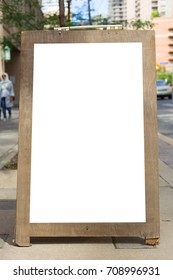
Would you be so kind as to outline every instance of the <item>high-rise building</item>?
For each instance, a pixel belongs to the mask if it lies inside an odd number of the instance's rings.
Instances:
[[[166,15],[166,5],[167,1],[165,0],[160,0],[159,3],[158,9],[159,11],[159,16],[161,17],[165,17]]]
[[[109,0],[109,15],[111,22],[120,22],[125,20],[130,21],[139,19],[143,21],[151,20],[153,13],[154,12],[158,13],[160,17],[169,17],[173,16],[173,0],[121,0]]]
[[[126,10],[126,0],[110,0],[109,2],[109,6],[108,6],[110,21],[113,22],[121,22],[127,19]]]
[[[158,2],[158,6],[159,16],[162,17],[172,17],[173,15],[173,1],[171,0],[159,0]]]
[[[173,17],[173,1],[171,0],[165,0],[166,2],[166,7],[165,11],[166,9],[165,16],[168,17]]]
[[[170,17],[165,18],[163,17],[158,17],[153,20],[154,24],[155,33],[156,49],[156,63],[159,65],[164,67],[168,70],[173,70],[173,19]]]
[[[42,7],[43,12],[47,11],[54,10],[56,9],[57,11],[58,5],[58,0],[43,0],[41,1]]]

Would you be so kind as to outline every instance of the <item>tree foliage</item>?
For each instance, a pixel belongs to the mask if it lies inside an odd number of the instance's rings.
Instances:
[[[26,30],[39,30],[43,29],[45,24],[45,20],[41,13],[41,8],[38,0],[28,0],[27,3],[27,10],[24,4],[26,2],[22,0],[14,0],[10,1],[2,0],[0,4],[0,8],[1,14],[0,19],[0,23],[6,25],[10,31],[11,31],[9,35],[1,40],[3,45],[10,45],[19,46],[20,44],[20,37],[21,31]]]
[[[153,11],[152,14],[151,18],[152,17],[153,18],[160,17],[160,15],[158,11]]]
[[[158,73],[157,71],[157,79],[160,79],[164,80],[168,83],[172,85],[173,85],[173,77],[172,72],[163,71],[159,71]]]
[[[152,29],[153,27],[153,23],[150,21],[143,21],[139,19],[131,22],[130,21],[130,25],[133,26],[131,27],[138,30],[139,29]]]
[[[14,46],[19,47],[21,38],[21,32],[27,30],[37,30],[50,29],[54,29],[54,27],[58,25],[63,26],[67,26],[72,25],[71,20],[71,6],[72,0],[59,0],[59,15],[58,11],[53,14],[44,14],[41,12],[41,8],[40,4],[38,0],[0,0],[0,24],[6,25],[10,31],[9,35],[1,39],[1,44],[3,47],[7,46]],[[65,10],[64,6],[65,2],[67,3],[68,12],[67,19],[65,16]]]
[[[2,0],[0,8],[2,12],[2,15],[1,22],[8,25],[10,27],[16,27],[16,28],[29,30],[34,28],[35,29],[41,29],[43,25],[41,21],[37,19],[35,10],[40,8],[39,2],[36,0],[28,0],[27,3],[28,7],[25,11],[24,8],[23,0],[16,0],[10,1],[9,5],[7,1]]]

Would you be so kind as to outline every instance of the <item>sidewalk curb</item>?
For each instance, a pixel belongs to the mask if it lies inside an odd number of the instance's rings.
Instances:
[[[173,169],[166,164],[166,163],[159,159],[159,176],[167,182],[171,187],[172,189],[173,187]],[[167,143],[168,144],[173,146],[173,139],[166,136],[160,133],[158,133],[158,138],[163,141]]]
[[[173,145],[173,139],[166,136],[160,133],[158,133],[158,138],[167,143],[168,144]]]
[[[171,187],[172,189],[173,187],[173,172],[172,168],[169,167],[169,166],[159,159],[159,176],[167,182]]]

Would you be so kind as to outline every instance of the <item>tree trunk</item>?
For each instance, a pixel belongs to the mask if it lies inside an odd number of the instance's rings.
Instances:
[[[65,26],[65,11],[64,4],[64,0],[59,0],[59,17],[60,25],[61,27]]]
[[[69,23],[71,20],[71,0],[67,0],[68,10],[68,19],[67,19]]]

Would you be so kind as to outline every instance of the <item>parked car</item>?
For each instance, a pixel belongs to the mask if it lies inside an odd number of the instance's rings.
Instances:
[[[167,84],[164,80],[158,80],[156,81],[157,91],[157,97],[160,97],[162,99],[166,97],[169,97],[167,98],[172,99],[172,94],[173,90],[171,86]]]

